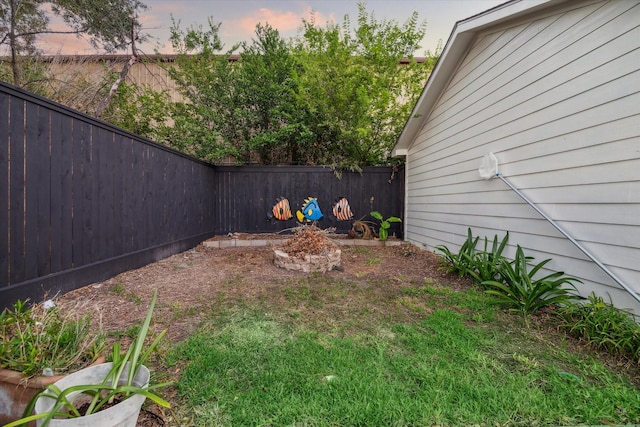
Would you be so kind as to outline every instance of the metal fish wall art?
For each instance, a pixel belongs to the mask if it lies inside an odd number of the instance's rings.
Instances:
[[[288,199],[284,197],[278,197],[276,200],[276,204],[273,206],[272,211],[267,214],[269,219],[274,219],[281,221],[285,221],[291,219],[293,216]]]
[[[335,201],[333,208],[333,215],[340,221],[347,221],[353,219],[354,214],[351,209],[348,201],[346,197],[340,197]]]
[[[311,222],[320,220],[323,216],[318,203],[317,199],[313,197],[308,197],[304,202],[301,209],[296,212],[296,216],[299,222]]]

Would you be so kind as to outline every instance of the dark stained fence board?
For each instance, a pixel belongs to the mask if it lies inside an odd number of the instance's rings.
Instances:
[[[125,252],[133,252],[135,249],[135,231],[137,222],[134,217],[140,215],[142,186],[140,183],[141,171],[139,166],[140,160],[134,151],[135,145],[134,141],[130,141],[127,145],[127,157],[126,166],[127,180],[128,184],[126,193],[123,199],[125,208],[124,212],[125,234],[124,238],[126,242],[125,247]],[[131,183],[137,183],[135,186]]]
[[[9,282],[9,208],[10,204],[9,191],[10,180],[9,173],[9,119],[10,97],[4,93],[0,93],[0,183],[5,182],[6,186],[0,185],[0,218],[0,287]]]
[[[60,113],[51,110],[51,141],[50,145],[51,159],[51,193],[50,197],[51,209],[51,273],[57,272],[71,268],[71,251],[65,248],[72,243],[72,222],[67,220],[73,216],[72,203],[72,173],[73,163],[71,139],[71,122],[62,118]]]
[[[321,228],[335,227],[337,232],[346,233],[351,227],[353,221],[338,221],[332,213],[334,204],[339,197],[346,197],[354,213],[354,220],[362,218],[372,222],[369,213],[373,210],[379,210],[384,217],[393,216],[403,217],[403,195],[402,170],[391,180],[392,168],[386,167],[366,167],[362,174],[355,172],[343,172],[339,179],[330,168],[315,167],[262,166],[246,167],[217,167],[217,179],[215,186],[218,199],[218,208],[216,222],[216,234],[239,232],[266,233],[279,232],[290,229],[298,225],[294,213],[301,208],[305,200],[310,197],[317,198],[324,218],[316,223]],[[288,198],[294,218],[287,221],[269,220],[268,215],[279,197]],[[402,224],[393,224],[391,232],[401,237],[402,233]]]
[[[9,216],[10,249],[9,256],[10,272],[9,283],[24,280],[25,276],[25,219],[24,215],[25,203],[24,199],[25,195],[24,187],[25,181],[23,161],[24,161],[24,142],[25,138],[24,127],[24,108],[25,102],[19,99],[12,98],[10,105],[10,142],[9,142],[11,161],[9,184],[9,201],[10,205]]]
[[[40,300],[48,293],[66,292],[188,249],[214,235],[237,232],[269,233],[292,229],[297,223],[295,213],[308,197],[316,197],[325,217],[317,223],[321,228],[336,227],[338,232],[347,233],[353,221],[338,221],[331,213],[337,197],[347,197],[356,219],[370,220],[369,211],[378,210],[385,216],[402,216],[404,178],[402,170],[391,180],[392,168],[365,168],[362,174],[344,172],[340,180],[330,168],[297,166],[243,167],[215,167],[39,97],[0,83],[0,275],[0,309],[19,299]],[[294,217],[286,222],[267,218],[278,197],[288,197]],[[392,231],[401,236],[402,225],[393,224]]]
[[[88,123],[78,122],[80,134],[80,143],[82,146],[82,163],[81,167],[82,193],[81,209],[82,215],[82,220],[80,234],[82,241],[82,245],[76,249],[81,252],[83,262],[77,266],[94,263],[93,257],[92,244],[95,238],[96,225],[94,216],[95,206],[95,199],[94,195],[98,184],[95,181],[97,168],[92,168],[92,161],[97,161],[98,157],[93,151],[91,132],[91,128]]]
[[[113,210],[112,208],[111,228],[113,232],[111,236],[111,245],[114,256],[118,254],[124,253],[122,225],[122,201],[125,195],[123,179],[124,161],[123,159],[125,155],[123,142],[124,136],[114,133],[112,145],[112,159],[113,165],[112,180],[113,178],[112,186]]]
[[[85,240],[86,246],[86,252],[85,256],[89,257],[89,262],[92,263],[99,261],[99,250],[101,242],[101,233],[100,212],[101,204],[100,195],[102,164],[102,153],[103,147],[100,146],[100,142],[97,134],[97,130],[94,126],[90,126],[88,134],[89,146],[87,162],[87,166],[90,172],[90,186],[86,187],[86,200],[90,207],[90,213],[85,219],[86,230],[89,232],[89,241]]]
[[[45,183],[40,180],[40,169],[45,166],[44,155],[44,147],[40,143],[38,136],[38,129],[40,121],[39,113],[37,104],[26,103],[25,138],[24,144],[26,153],[25,157],[26,161],[25,174],[25,221],[24,225],[25,229],[25,278],[30,279],[38,277],[38,261],[44,255],[39,252],[38,241],[40,229],[38,228],[39,218],[42,214],[41,209],[45,208],[39,205],[39,194],[42,187]]]
[[[94,193],[94,198],[96,209],[94,218],[97,224],[97,237],[94,241],[93,252],[96,259],[108,259],[114,256],[112,248],[113,237],[114,231],[111,219],[113,215],[114,204],[113,193],[113,160],[112,156],[113,142],[113,134],[105,129],[94,127],[94,132],[92,136],[93,142],[93,146],[98,150],[98,161],[91,164],[98,165],[97,177],[94,181],[97,185],[97,192]],[[105,231],[110,229],[110,233]]]
[[[85,239],[84,228],[85,230],[85,216],[90,211],[85,208],[85,186],[91,185],[87,174],[86,157],[84,152],[88,150],[84,139],[85,123],[78,120],[72,119],[73,145],[73,161],[72,184],[73,209],[72,226],[72,232],[73,240],[70,248],[72,255],[72,266],[75,268],[84,265]]]
[[[37,136],[35,141],[27,141],[31,145],[36,145],[34,148],[36,160],[35,165],[35,170],[30,170],[28,176],[34,177],[34,182],[27,186],[27,194],[33,190],[36,192],[37,216],[35,222],[37,237],[37,264],[35,273],[35,277],[38,277],[49,274],[51,270],[50,244],[51,236],[51,178],[52,180],[50,161],[50,110],[39,106],[37,110],[38,119],[37,124]],[[26,211],[30,211],[29,206]]]

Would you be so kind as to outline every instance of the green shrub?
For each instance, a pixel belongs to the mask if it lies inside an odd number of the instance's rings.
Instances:
[[[626,311],[619,310],[610,303],[606,303],[602,298],[593,294],[588,297],[588,301],[584,304],[573,304],[560,308],[559,313],[563,321],[561,327],[574,337],[586,340],[588,344],[613,354],[620,354],[640,362],[640,327],[636,322],[632,314]]]
[[[41,305],[28,306],[25,301],[17,301],[11,309],[4,309],[0,315],[0,367],[20,372],[26,377],[42,374],[44,368],[56,374],[62,374],[90,364],[104,352],[104,337],[99,328],[92,328],[89,316],[81,317],[75,316],[71,313],[63,313],[58,307],[46,308]]]
[[[582,283],[577,278],[565,276],[563,272],[554,272],[540,278],[533,278],[551,259],[544,260],[529,270],[528,263],[532,258],[525,256],[522,249],[518,244],[514,261],[510,262],[505,259],[501,259],[501,264],[499,269],[500,281],[490,280],[481,283],[488,288],[486,292],[496,297],[498,303],[508,306],[511,310],[521,312],[526,319],[528,315],[548,306],[569,303],[579,297],[571,293],[570,289],[565,288],[564,285],[569,285],[575,289],[574,282]]]
[[[500,266],[505,258],[502,255],[508,241],[509,234],[508,231],[500,242],[498,242],[498,236],[494,235],[492,246],[490,252],[488,249],[488,241],[487,237],[484,237],[484,250],[475,252],[473,256],[471,269],[467,273],[474,278],[480,284],[486,281],[493,280],[497,280],[499,277]]]
[[[445,269],[449,273],[457,273],[461,278],[474,270],[474,260],[476,253],[476,247],[480,237],[473,237],[471,229],[468,227],[467,238],[456,254],[443,245],[439,245],[435,247],[435,250],[442,253],[440,259],[441,267]]]

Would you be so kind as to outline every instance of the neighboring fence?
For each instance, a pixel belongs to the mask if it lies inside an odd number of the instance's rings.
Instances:
[[[0,308],[20,298],[42,299],[45,293],[65,292],[187,249],[213,235],[215,195],[211,190],[215,181],[215,169],[211,166],[56,104],[0,83]]]
[[[356,219],[370,220],[369,211],[378,210],[386,217],[403,215],[404,172],[387,167],[367,167],[362,174],[344,172],[339,180],[331,169],[319,167],[215,167],[44,99],[0,83],[0,309],[19,299],[41,300],[47,294],[63,293],[188,249],[214,235],[237,232],[266,233],[289,229],[298,225],[295,216],[307,197],[316,198],[324,216],[318,223],[321,228],[333,227],[345,234],[353,221],[339,221],[332,213],[334,202],[340,197],[346,198]],[[286,221],[268,217],[278,197],[288,198],[294,217]],[[394,224],[391,233],[401,238],[402,225]]]

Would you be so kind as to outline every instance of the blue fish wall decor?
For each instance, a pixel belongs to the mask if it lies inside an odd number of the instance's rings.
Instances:
[[[311,222],[320,220],[323,216],[316,198],[310,197],[304,200],[301,210],[296,211],[296,215],[299,222]]]

